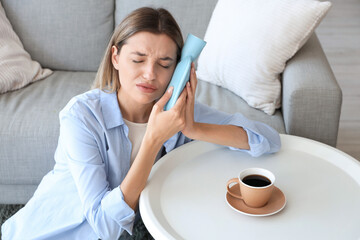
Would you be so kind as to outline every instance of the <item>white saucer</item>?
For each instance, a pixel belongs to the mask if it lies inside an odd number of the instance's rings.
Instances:
[[[248,206],[241,200],[231,196],[230,194],[226,193],[226,201],[229,206],[234,210],[240,213],[250,216],[269,216],[275,214],[279,212],[285,207],[286,203],[286,198],[284,194],[279,188],[275,187],[274,188],[273,193],[268,203],[263,207],[257,208],[253,208]],[[240,190],[238,184],[234,184],[230,189],[232,193],[233,192],[237,194],[240,194]]]

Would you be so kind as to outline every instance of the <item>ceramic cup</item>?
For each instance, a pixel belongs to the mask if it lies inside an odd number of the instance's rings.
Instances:
[[[265,206],[269,200],[272,194],[274,187],[275,177],[273,173],[265,169],[259,168],[250,168],[242,171],[237,178],[230,179],[227,184],[227,190],[230,195],[236,198],[243,200],[247,206],[257,208]],[[240,191],[241,196],[232,192],[229,186],[233,183],[239,183]]]

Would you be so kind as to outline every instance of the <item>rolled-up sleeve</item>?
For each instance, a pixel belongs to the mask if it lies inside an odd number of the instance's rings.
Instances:
[[[74,179],[82,204],[84,215],[94,231],[100,239],[118,239],[121,233],[125,230],[132,234],[132,229],[135,216],[134,211],[125,203],[123,195],[119,187],[112,189],[109,188],[109,183],[107,179],[105,163],[99,151],[100,138],[91,129],[91,125],[87,126],[84,122],[68,113],[66,114],[60,114],[60,143],[68,161],[70,171]]]
[[[248,119],[239,113],[234,114],[230,114],[222,112],[200,103],[196,102],[195,107],[195,121],[199,122],[216,124],[225,125],[233,125],[241,127],[246,131],[248,138],[248,142],[251,150],[232,148],[234,147],[229,147],[230,149],[239,151],[246,152],[252,156],[256,157],[260,156],[265,153],[273,153],[278,151],[281,147],[281,143],[279,134],[276,130],[265,124],[257,121],[253,121]]]

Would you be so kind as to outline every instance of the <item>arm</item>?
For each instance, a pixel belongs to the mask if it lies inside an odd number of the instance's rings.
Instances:
[[[66,156],[71,174],[74,180],[81,201],[84,216],[98,237],[102,239],[117,239],[124,230],[131,233],[135,216],[134,211],[125,203],[123,194],[119,188],[110,189],[107,179],[105,164],[100,153],[96,133],[92,132],[81,120],[76,117],[76,113],[72,114],[68,112],[62,112],[60,115],[60,132],[59,145]]]
[[[233,150],[245,152],[255,157],[260,156],[266,153],[274,153],[280,150],[281,144],[280,137],[277,131],[265,124],[261,122],[249,120],[240,113],[230,114],[222,112],[200,103],[195,103],[195,125],[200,124],[206,126],[210,126],[218,130],[212,132],[202,131],[201,136],[195,136],[190,133],[188,138],[195,137],[194,139],[206,141],[226,146]],[[240,147],[233,144],[244,144],[244,139],[237,139],[239,136],[237,131],[228,131],[220,138],[218,134],[226,128],[236,130],[244,130],[247,138],[247,143],[250,148]],[[211,138],[218,139],[217,142],[212,141]],[[225,141],[230,141],[233,143],[229,144]],[[223,138],[222,142],[218,141]]]
[[[124,195],[125,200],[131,208],[135,210],[138,203],[139,198],[141,192],[144,188],[157,154],[163,144],[155,139],[151,139],[147,136],[144,136],[144,138],[138,153],[129,171],[120,186],[120,188]]]
[[[250,148],[246,131],[241,127],[233,125],[221,125],[205,123],[194,123],[194,129],[188,137],[193,139],[210,142],[221,145],[228,146],[235,148],[250,150]]]
[[[253,156],[259,156],[265,153],[277,152],[281,146],[279,134],[273,129],[265,124],[255,121],[251,121],[239,113],[232,115],[221,112],[199,103],[195,104],[195,94],[197,82],[196,74],[193,65],[189,83],[186,88],[188,95],[186,105],[186,123],[182,133],[189,138],[206,141],[228,146],[232,149],[235,149],[246,152]]]
[[[157,154],[165,141],[185,127],[185,111],[186,91],[183,91],[176,103],[170,110],[166,111],[163,110],[166,103],[170,98],[172,93],[172,88],[170,88],[154,106],[150,115],[146,132],[138,153],[129,171],[120,186],[121,189],[125,197],[125,200],[134,210],[137,205],[141,192],[144,188]]]

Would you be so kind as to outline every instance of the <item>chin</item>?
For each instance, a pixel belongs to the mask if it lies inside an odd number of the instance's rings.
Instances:
[[[138,103],[144,105],[146,105],[151,104],[156,102],[154,101],[156,101],[160,98],[156,98],[148,96],[149,97],[144,96],[139,98],[138,99]]]

